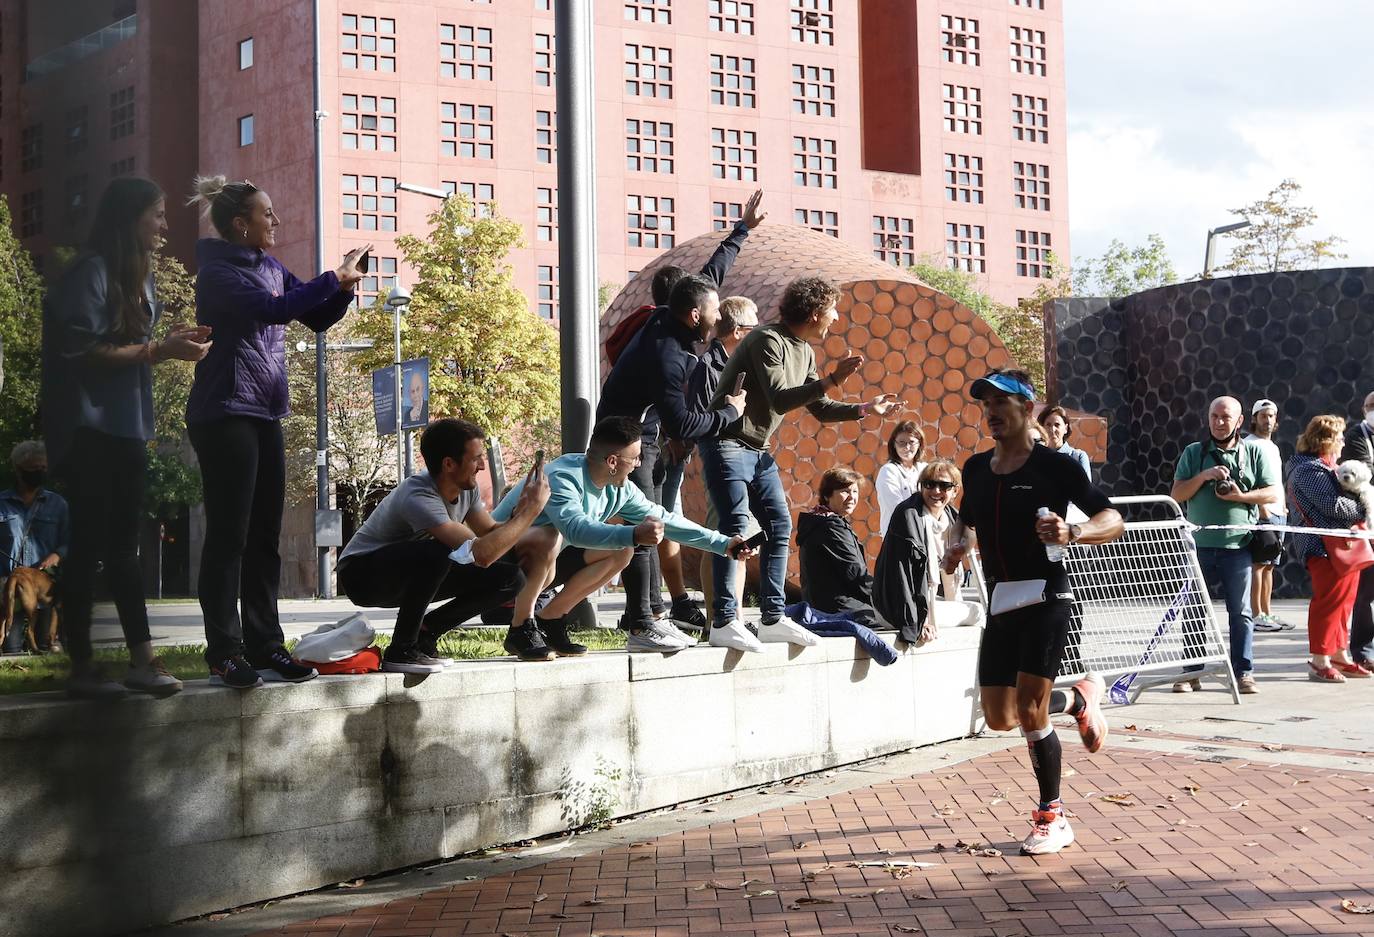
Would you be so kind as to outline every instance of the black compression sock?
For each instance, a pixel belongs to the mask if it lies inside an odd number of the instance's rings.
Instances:
[[[1025,736],[1027,740],[1032,767],[1038,783],[1041,803],[1051,803],[1060,799],[1060,784],[1062,772],[1062,748],[1052,725],[1042,729],[1026,731]]]
[[[1076,688],[1071,688],[1068,692],[1061,690],[1052,691],[1050,699],[1049,710],[1051,714],[1063,713],[1072,716],[1076,716],[1082,711],[1086,704],[1084,697]]]

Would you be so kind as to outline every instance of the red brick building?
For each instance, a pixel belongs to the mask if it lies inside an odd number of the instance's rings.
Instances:
[[[771,220],[804,223],[903,265],[925,256],[970,270],[996,296],[1009,301],[1034,289],[1047,248],[1068,256],[1062,0],[596,0],[599,277],[619,285],[663,248],[730,220],[754,186],[766,187]],[[11,198],[17,224],[36,253],[80,238],[104,181],[122,171],[148,174],[173,193],[184,193],[197,170],[245,177],[269,190],[287,225],[279,240],[287,266],[307,274],[313,258],[312,0],[65,0],[60,4],[5,0],[0,5],[0,186]],[[395,235],[421,230],[432,200],[393,189],[397,182],[462,189],[524,225],[529,246],[514,259],[517,280],[539,313],[556,317],[557,215],[554,0],[321,0],[326,155],[326,256],[371,239],[383,274],[396,271]],[[173,215],[173,249],[187,255],[195,218],[183,210]]]

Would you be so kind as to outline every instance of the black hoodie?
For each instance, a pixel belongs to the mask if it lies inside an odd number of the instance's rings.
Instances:
[[[885,620],[898,630],[904,640],[913,643],[918,641],[932,601],[926,574],[927,554],[926,531],[929,515],[921,493],[917,492],[899,504],[894,511],[876,563],[873,588],[873,604]],[[959,514],[947,506],[946,511],[952,520],[957,520]]]
[[[859,623],[867,625],[875,619],[872,598],[873,577],[869,574],[863,549],[848,519],[820,505],[799,516],[796,536],[800,555],[800,578],[804,600],[818,611],[846,614]]]

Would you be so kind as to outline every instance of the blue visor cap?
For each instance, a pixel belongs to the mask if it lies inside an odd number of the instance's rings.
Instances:
[[[1023,397],[1031,401],[1035,401],[1035,393],[1032,387],[1028,384],[1003,373],[996,373],[974,381],[971,387],[971,394],[973,398],[982,400],[994,392],[999,391]]]

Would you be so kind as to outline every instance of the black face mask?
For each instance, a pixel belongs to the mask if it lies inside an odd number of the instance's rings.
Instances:
[[[28,488],[35,489],[42,487],[46,480],[47,474],[46,469],[19,469],[17,473],[19,478]]]
[[[1241,434],[1241,430],[1238,426],[1229,436],[1219,438],[1209,432],[1212,440],[1218,447],[1224,447],[1237,440]]]

